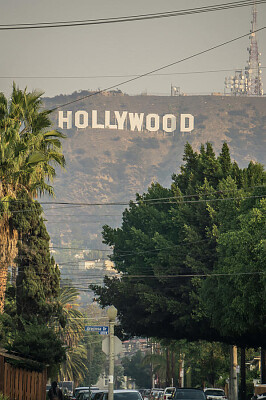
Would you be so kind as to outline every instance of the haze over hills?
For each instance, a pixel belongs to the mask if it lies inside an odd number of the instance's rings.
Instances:
[[[251,159],[266,164],[265,146],[266,130],[266,97],[238,97],[217,95],[201,96],[129,96],[118,91],[104,93],[84,99],[59,109],[51,114],[54,127],[64,132],[68,138],[62,143],[67,165],[65,172],[59,171],[54,184],[57,201],[93,203],[114,202],[126,203],[135,198],[135,192],[142,193],[146,191],[151,182],[158,182],[165,186],[170,186],[172,173],[178,172],[182,161],[185,142],[191,143],[194,149],[198,149],[202,143],[211,142],[216,152],[220,152],[224,140],[229,144],[232,158],[242,167],[246,167]],[[89,206],[65,208],[54,206],[54,210],[47,211],[47,226],[53,243],[61,246],[68,244],[102,249],[101,238],[101,226],[106,224],[117,227],[121,221],[121,213],[125,206]],[[45,108],[53,108],[91,94],[83,90],[68,96],[63,95],[44,99]],[[93,128],[92,110],[97,110],[97,124],[107,124],[105,111],[109,111],[109,124],[117,124],[115,110],[121,117],[123,112],[127,112],[122,130],[109,127]],[[129,113],[144,113],[142,131],[130,130]],[[190,132],[180,133],[181,114],[194,116],[194,129]],[[163,115],[176,116],[177,129],[172,132],[164,132],[162,128]],[[145,124],[145,118],[150,114],[161,123],[157,132],[150,132]],[[68,130],[66,122],[59,129],[59,111],[65,111],[61,116],[66,120],[67,111],[71,111],[72,127]],[[75,114],[78,110],[82,112],[78,119],[80,126],[89,125],[85,128],[75,127]]]

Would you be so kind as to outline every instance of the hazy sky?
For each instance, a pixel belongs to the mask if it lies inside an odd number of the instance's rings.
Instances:
[[[18,31],[1,31],[0,88],[9,95],[13,79],[22,88],[27,86],[29,90],[36,88],[43,90],[48,97],[63,93],[67,94],[76,90],[105,88],[114,84],[127,94],[136,94],[147,91],[148,94],[169,94],[171,84],[179,86],[182,92],[193,94],[224,91],[224,76],[231,75],[234,69],[244,68],[247,62],[249,41],[248,37],[229,45],[162,71],[163,74],[176,73],[169,75],[146,77],[120,87],[118,83],[126,79],[122,77],[102,77],[108,75],[141,74],[188,56],[238,36],[249,32],[252,7],[244,7],[235,9],[184,16],[125,23],[93,26],[41,29]],[[29,23],[92,19],[169,11],[224,3],[230,0],[93,0],[0,0],[1,13],[0,24]],[[262,66],[266,66],[266,29],[257,34]],[[266,24],[266,4],[258,5],[258,29]],[[222,72],[195,74],[176,74],[187,72],[218,70],[231,68],[232,72]],[[61,77],[89,77],[87,78],[63,78]],[[266,69],[262,69],[264,78]],[[43,78],[48,76],[61,78]],[[24,79],[17,77],[29,77]]]

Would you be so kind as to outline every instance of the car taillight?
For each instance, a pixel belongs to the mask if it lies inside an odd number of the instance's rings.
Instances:
[[[164,400],[168,399],[167,398],[166,394],[165,396],[164,394]]]

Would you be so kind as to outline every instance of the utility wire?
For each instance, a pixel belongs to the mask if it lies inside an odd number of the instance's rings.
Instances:
[[[227,10],[228,9],[243,7],[252,5],[254,0],[243,0],[239,1],[226,3],[194,8],[156,13],[143,14],[108,18],[103,18],[91,20],[78,20],[66,21],[48,22],[28,23],[6,24],[0,24],[0,30],[23,30],[34,29],[57,28],[68,27],[81,26],[96,25],[117,23],[139,21],[165,18],[196,14],[210,12]],[[266,0],[257,0],[255,4],[262,4],[266,2]]]
[[[148,204],[155,205],[168,204],[172,205],[176,204],[170,201],[179,199],[182,204],[189,203],[198,203],[218,201],[222,201],[241,200],[256,198],[262,198],[266,196],[266,194],[264,195],[256,195],[241,197],[218,198],[208,199],[186,200],[182,200],[182,196],[167,198],[168,201],[154,201],[157,199],[150,200]],[[65,205],[72,205],[77,206],[75,205],[84,206],[127,206],[130,204],[126,203],[122,203],[117,202],[111,203],[85,203],[58,202],[54,202],[49,204]],[[131,201],[131,204],[138,205],[141,203],[146,203],[145,199],[138,201]],[[50,203],[48,202],[40,202],[40,204],[48,204]]]
[[[156,251],[167,250],[174,248],[172,247],[184,246],[201,243],[210,240],[208,239],[203,239],[201,240],[195,241],[191,242],[191,241],[178,244],[157,249],[147,250],[142,251],[140,252],[136,252],[132,253],[131,251],[120,251],[116,252],[117,255],[121,254],[125,255],[132,254],[140,254],[152,251],[152,252]],[[64,247],[54,246],[50,246],[50,249],[72,250],[79,250],[98,251],[103,251],[107,252],[115,250],[113,249],[87,249],[71,247]]]
[[[229,193],[235,193],[240,192],[244,190],[248,190],[262,188],[266,188],[266,185],[263,184],[261,185],[245,186],[245,187],[221,190],[216,190],[207,192],[203,192],[188,194],[182,194],[173,196],[154,198],[142,198],[137,201],[130,201],[130,203],[138,204],[139,202],[148,203],[158,203],[163,200],[174,200],[178,199],[182,200],[187,198],[203,196],[212,196],[216,194],[223,195]],[[64,202],[39,202],[38,200],[38,204],[47,205],[73,205],[77,206],[90,205],[128,205],[128,203],[86,203]],[[9,199],[1,200],[0,203],[16,202],[17,203],[27,203],[27,200]],[[101,214],[104,216],[120,216],[117,214]],[[49,210],[57,209],[59,208],[49,208]],[[96,216],[101,215],[99,214],[95,214]],[[64,209],[68,207],[61,208]],[[22,209],[18,211],[23,211]],[[95,216],[93,215],[89,214],[91,216]],[[143,196],[145,197],[145,193]],[[76,214],[71,214],[74,215]]]
[[[116,88],[123,85],[134,81],[139,79],[150,75],[154,73],[170,67],[199,56],[221,47],[239,40],[250,35],[251,32],[247,33],[219,44],[186,57],[179,60],[157,68],[150,71],[137,76],[126,80],[116,84],[82,97],[68,102],[60,105],[49,110],[49,111],[53,112],[59,109],[68,105],[73,104],[80,101],[102,93],[111,89]],[[264,30],[266,26],[253,31],[255,33]]]
[[[173,205],[177,204],[170,200],[180,200],[180,204],[197,203],[205,203],[219,201],[221,202],[226,201],[245,200],[249,199],[262,198],[266,197],[266,194],[263,195],[256,195],[237,197],[216,198],[208,199],[186,200],[182,200],[182,196],[175,197],[175,196],[167,198],[165,199],[169,201],[156,201],[156,199],[151,199],[148,204],[151,205],[159,205],[166,204]],[[50,204],[63,205],[67,205],[76,207],[77,205],[81,207],[86,206],[127,206],[131,204],[138,205],[145,204],[146,202],[147,201],[143,200],[138,201],[130,201],[130,203],[120,203],[116,202],[112,203],[86,203],[64,202],[38,202],[42,205]],[[11,200],[4,200],[0,202],[0,203],[8,202]],[[9,210],[10,213],[14,211]],[[198,196],[200,197],[200,193]]]
[[[125,74],[123,75],[105,75],[83,76],[0,76],[0,79],[84,79],[113,78],[136,77],[140,75],[134,74]],[[207,73],[228,72],[243,70],[243,66],[242,68],[221,69],[215,70],[208,70],[196,71],[182,72],[164,73],[154,74],[151,76],[159,76],[182,75],[203,74]],[[260,69],[265,69],[266,67],[260,66]]]
[[[169,274],[165,275],[161,274],[142,274],[123,275],[119,276],[119,280],[126,278],[129,279],[133,278],[135,279],[152,278],[157,279],[188,278],[193,278],[197,277],[201,278],[212,277],[221,277],[226,276],[230,277],[260,275],[265,275],[266,271],[253,271],[251,272],[239,272],[217,273],[212,273],[190,274]],[[78,289],[80,288],[76,282],[75,284],[70,286]],[[39,277],[33,278],[31,279],[37,279],[42,276],[49,275],[47,274],[39,274]],[[99,284],[99,282],[88,282],[85,284]],[[92,276],[91,279],[99,278],[101,277],[98,277]],[[84,282],[82,281],[81,285],[85,288]],[[24,285],[18,285],[15,287],[21,287]]]

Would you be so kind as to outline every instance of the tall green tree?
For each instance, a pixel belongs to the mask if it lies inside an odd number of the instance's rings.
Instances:
[[[18,271],[15,288],[16,294],[16,298],[17,316],[21,321],[41,323],[47,324],[55,315],[61,316],[62,308],[58,300],[60,285],[60,271],[54,260],[50,255],[49,244],[50,238],[47,232],[42,216],[42,209],[39,203],[31,199],[27,193],[21,191],[17,196],[16,200],[11,200],[10,205],[12,208],[12,226],[19,234],[20,239],[18,243],[18,254],[16,260]]]
[[[106,361],[106,356],[104,352],[103,354],[102,347],[102,339],[98,333],[87,332],[83,337],[82,344],[86,348],[87,360],[86,365],[87,367],[85,375],[83,379],[80,383],[85,386],[95,385],[104,369]]]
[[[113,279],[105,277],[105,287],[93,287],[103,306],[114,304],[117,308],[124,333],[132,335],[177,339],[223,341],[230,343],[242,342],[241,332],[227,333],[220,330],[219,326],[211,322],[200,299],[200,291],[204,276],[213,273],[218,261],[217,242],[220,232],[229,230],[236,223],[240,208],[250,208],[260,199],[256,196],[265,196],[265,172],[260,164],[251,162],[246,169],[240,169],[236,163],[231,161],[228,147],[225,143],[220,154],[217,158],[210,143],[202,146],[199,153],[195,152],[189,144],[185,145],[184,163],[179,174],[173,174],[171,189],[164,188],[158,183],[151,185],[143,195],[137,194],[135,202],[131,202],[123,214],[122,228],[114,229],[108,226],[103,226],[103,242],[113,247],[112,259],[121,277]],[[244,338],[251,345],[259,345],[266,336],[257,338],[251,333]]]
[[[88,358],[87,349],[83,342],[85,329],[84,316],[77,308],[75,304],[77,300],[79,293],[76,288],[69,286],[65,286],[60,288],[59,294],[57,300],[62,311],[60,315],[56,315],[51,324],[55,331],[58,332],[60,337],[66,348],[66,360],[60,365],[60,369],[57,378],[58,381],[69,380],[73,380],[76,384],[82,382],[88,371]]]
[[[124,374],[127,376],[132,378],[135,382],[138,388],[143,388],[150,387],[151,385],[151,375],[150,360],[147,361],[149,362],[145,362],[145,355],[139,350],[130,358],[125,356],[122,360],[122,364],[124,368]]]
[[[22,190],[26,190],[31,197],[37,196],[39,192],[53,194],[53,187],[47,182],[55,177],[55,165],[64,166],[65,161],[61,151],[61,139],[65,136],[54,130],[49,130],[51,123],[49,117],[50,111],[42,110],[41,97],[42,93],[34,91],[30,93],[25,90],[20,90],[14,83],[12,94],[9,100],[0,92],[0,205],[0,301],[0,313],[3,312],[8,266],[14,264],[14,259],[17,253],[17,245],[18,235],[16,231],[12,226],[10,221],[11,211],[9,204],[10,199],[16,199],[18,194]]]
[[[214,270],[217,275],[207,278],[202,285],[200,292],[205,311],[209,318],[212,324],[219,328],[222,333],[226,335],[234,335],[237,331],[243,338],[242,344],[245,348],[246,339],[249,335],[253,335],[259,341],[264,342],[266,321],[266,278],[265,274],[266,256],[266,201],[264,197],[254,202],[254,207],[240,209],[235,222],[230,229],[225,232],[221,232],[217,240],[218,252],[218,260]]]
[[[194,387],[219,387],[224,384],[229,375],[230,366],[229,359],[229,351],[228,346],[220,343],[200,341],[195,343],[186,343],[183,346],[184,362],[186,377],[186,385]]]
[[[14,351],[22,356],[39,362],[39,366],[35,363],[26,365],[34,369],[42,368],[49,363],[49,374],[55,374],[65,356],[65,349],[58,333],[48,325],[56,318],[62,319],[62,307],[58,300],[60,272],[58,267],[50,255],[49,246],[49,237],[42,216],[42,209],[39,203],[33,200],[26,191],[21,190],[15,200],[10,199],[10,209],[12,209],[12,226],[19,234],[18,253],[17,258],[18,272],[16,282],[9,286],[6,298],[6,308],[0,319],[1,345],[10,350]]]

